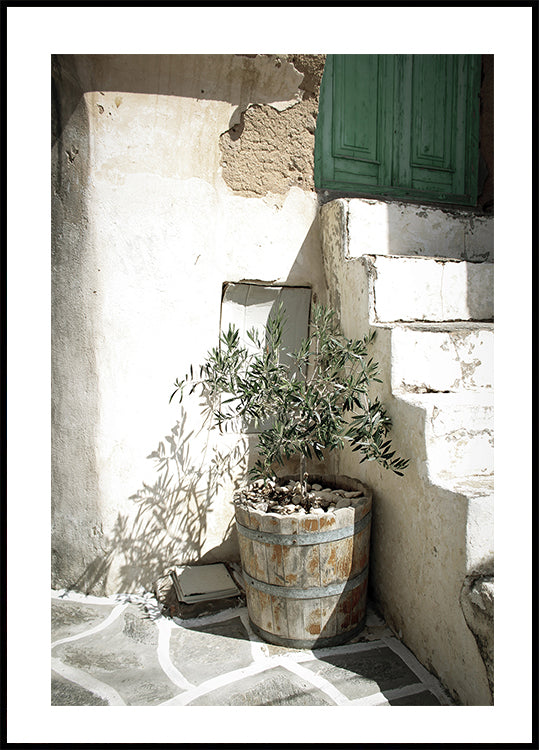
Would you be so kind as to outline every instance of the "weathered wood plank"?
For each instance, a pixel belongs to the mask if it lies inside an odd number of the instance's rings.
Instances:
[[[367,578],[350,590],[339,593],[327,587],[343,585],[367,569],[370,537],[370,523],[359,532],[353,533],[354,523],[361,520],[370,511],[371,497],[369,492],[357,508],[344,508],[323,516],[282,516],[251,511],[237,516],[246,527],[267,535],[313,535],[313,544],[286,544],[282,537],[268,536],[267,542],[251,539],[239,534],[239,543],[243,569],[255,582],[247,583],[247,600],[251,621],[260,629],[285,642],[296,641],[314,646],[321,639],[341,638],[355,629],[365,615],[367,588]],[[348,536],[336,540],[317,539],[319,532],[326,533],[335,529],[350,529]],[[316,589],[306,596],[305,589]],[[277,590],[264,588],[277,586]],[[283,596],[278,590],[282,587]]]

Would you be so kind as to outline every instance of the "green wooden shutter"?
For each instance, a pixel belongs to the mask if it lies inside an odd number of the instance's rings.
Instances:
[[[328,55],[322,83],[315,146],[315,185],[321,189],[332,189],[369,195],[470,205],[475,205],[477,197],[478,139],[480,67],[480,55]]]

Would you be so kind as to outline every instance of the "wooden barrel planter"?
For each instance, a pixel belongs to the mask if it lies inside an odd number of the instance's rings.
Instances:
[[[356,480],[346,477],[310,477],[308,481],[319,482],[322,486],[350,490],[363,490],[364,497],[360,498],[357,507],[347,507],[322,514],[301,514],[282,515],[236,506],[236,522],[249,616],[254,632],[269,643],[297,648],[320,648],[341,644],[358,634],[364,626],[366,608],[372,493]]]

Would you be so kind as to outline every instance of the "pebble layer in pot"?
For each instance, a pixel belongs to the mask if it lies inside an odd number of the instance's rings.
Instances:
[[[380,382],[378,364],[367,354],[374,333],[357,340],[346,339],[341,332],[335,312],[317,304],[312,309],[310,332],[296,353],[284,352],[281,343],[286,322],[281,308],[270,318],[262,332],[252,329],[247,334],[249,341],[246,347],[234,326],[221,336],[218,348],[211,349],[196,378],[191,367],[190,376],[176,381],[174,394],[182,395],[186,385],[200,386],[209,403],[216,424],[223,429],[231,423],[250,423],[262,428],[258,436],[258,455],[250,472],[252,482],[235,493],[235,512],[249,616],[253,629],[268,642],[300,648],[313,648],[341,644],[361,631],[364,623],[366,605],[372,492],[354,478],[329,476],[309,477],[305,470],[307,458],[322,461],[329,452],[343,448],[347,442],[359,455],[358,462],[374,461],[401,476],[408,463],[393,450],[388,436],[392,423],[381,402],[369,394],[372,381]],[[276,476],[290,459],[298,458],[298,476]]]

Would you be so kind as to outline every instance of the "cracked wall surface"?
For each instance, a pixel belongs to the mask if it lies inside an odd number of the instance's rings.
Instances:
[[[248,106],[241,116],[240,121],[220,136],[222,177],[231,189],[244,196],[261,196],[271,193],[284,194],[294,186],[310,191],[314,191],[314,143],[320,84],[326,55],[291,55],[282,57],[304,76],[300,86],[301,100],[281,112],[269,104],[256,104]]]

